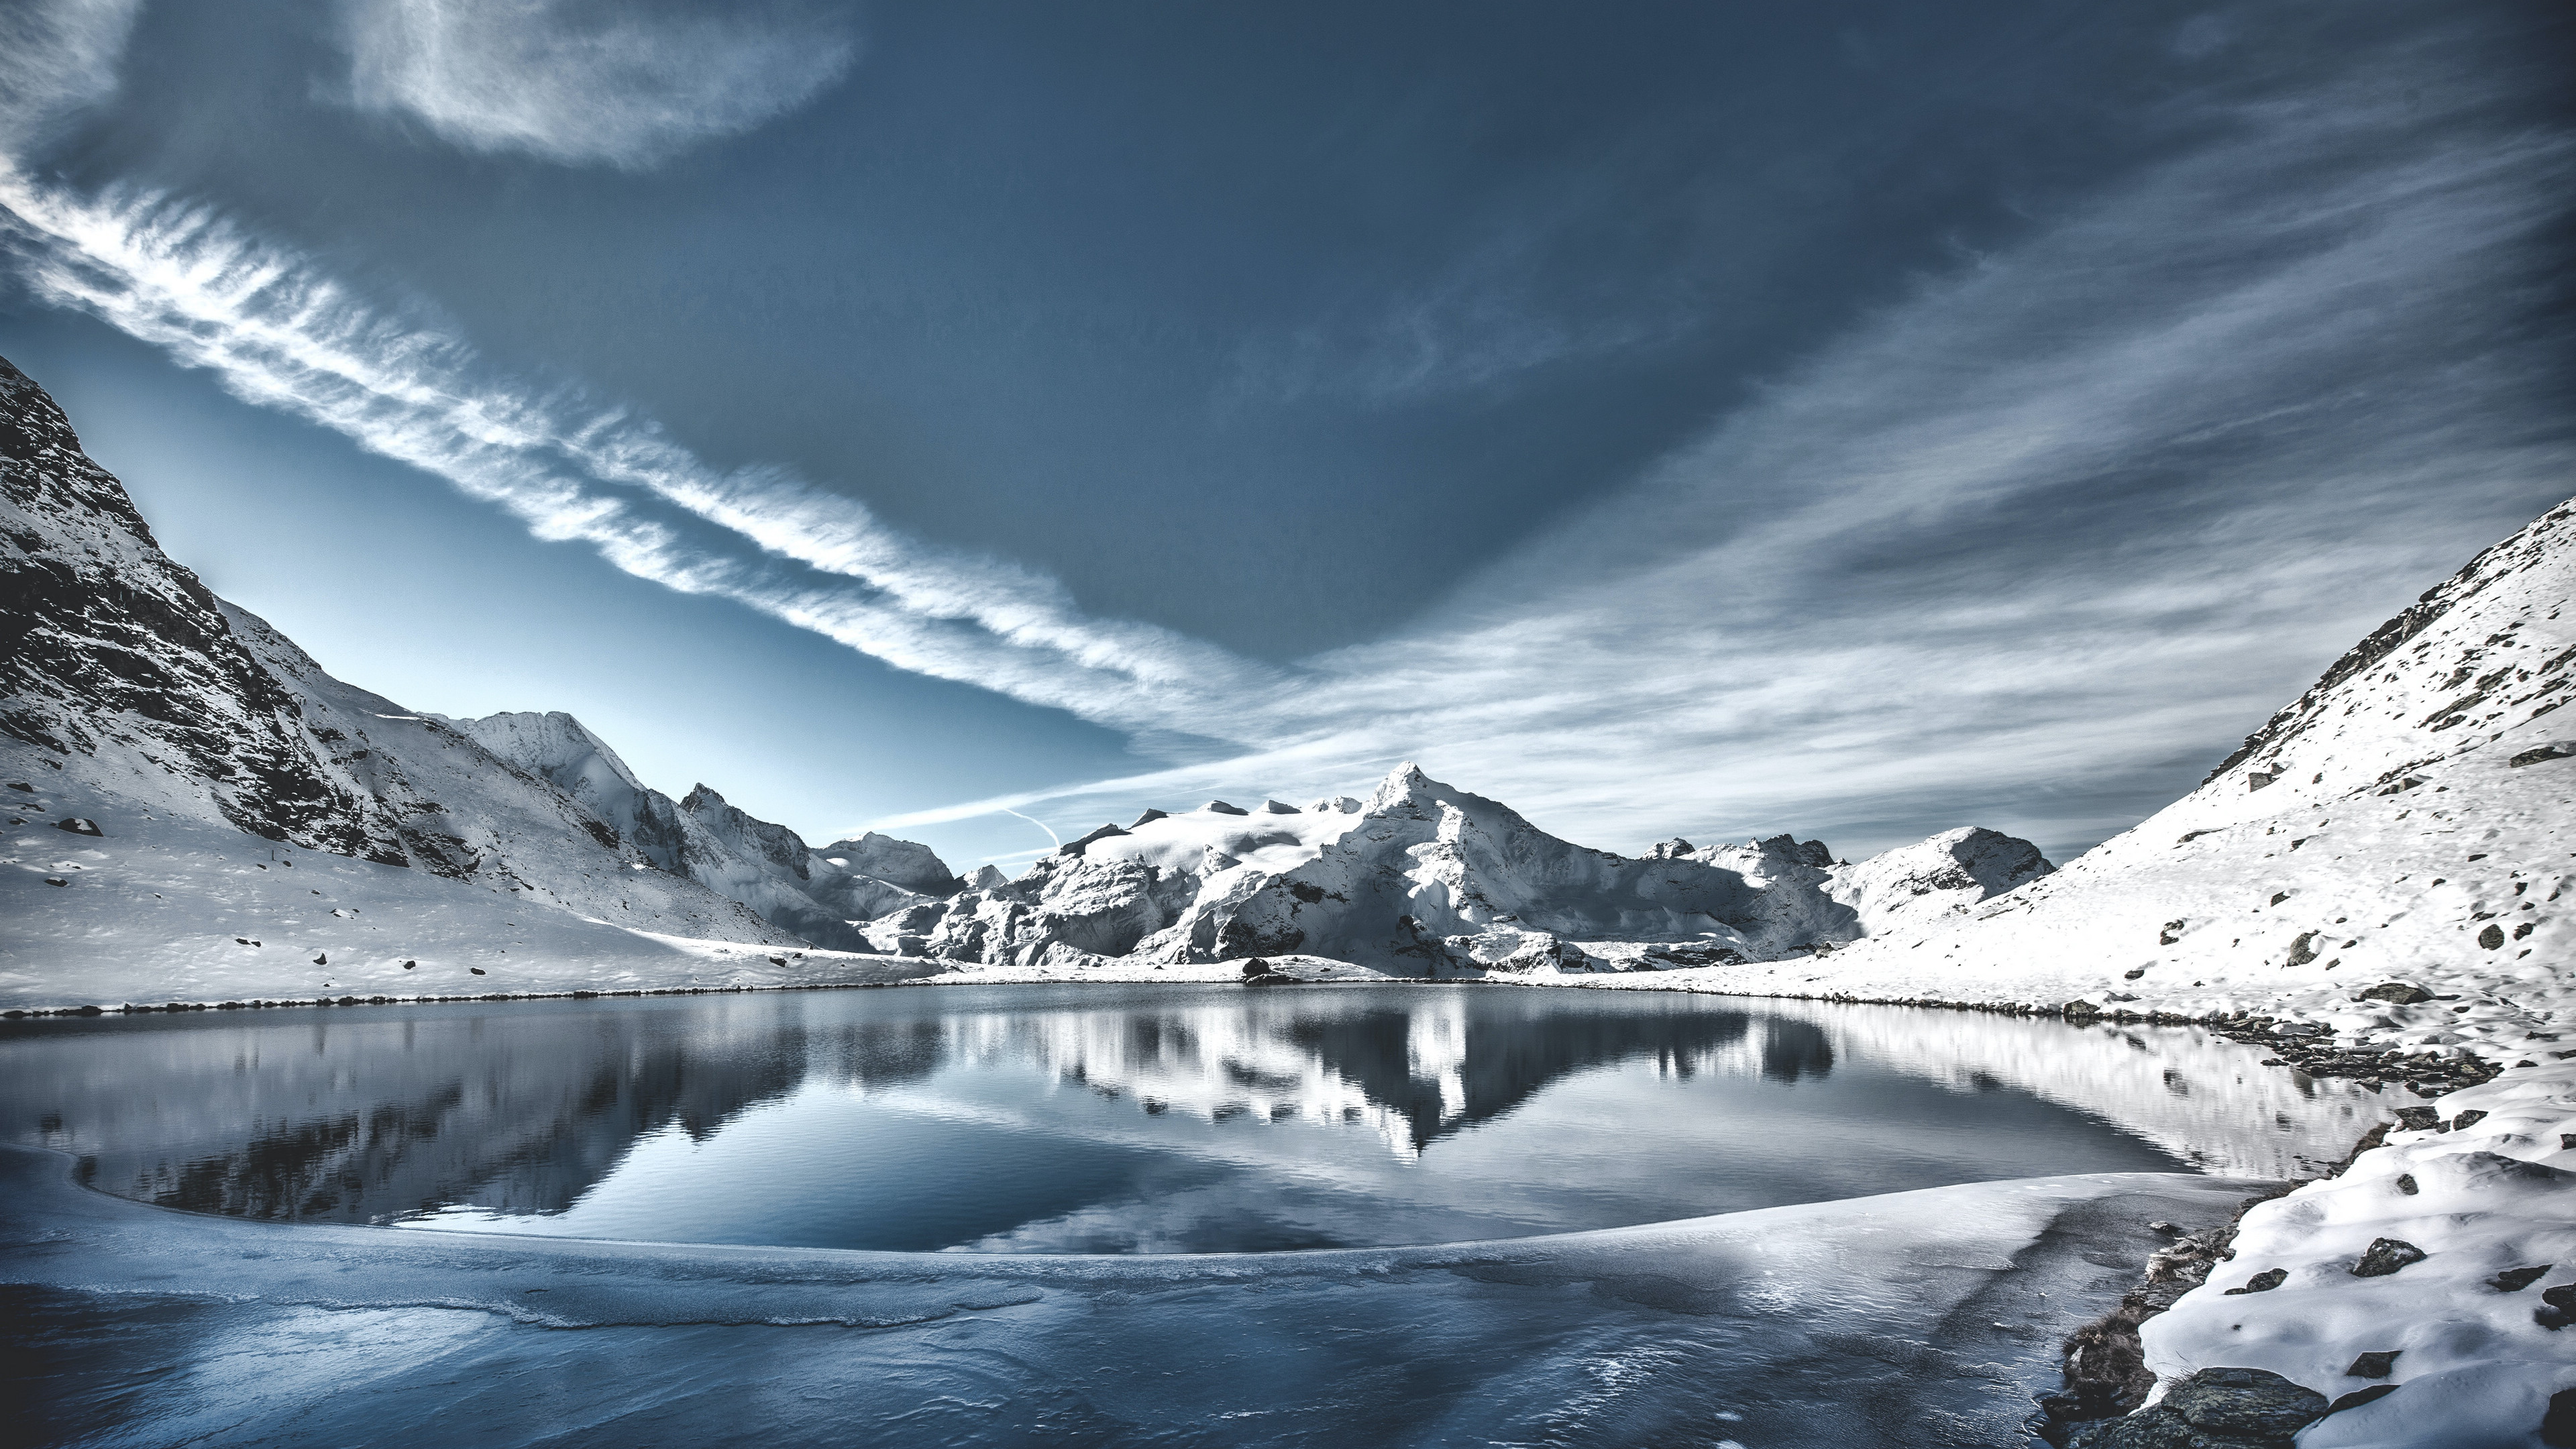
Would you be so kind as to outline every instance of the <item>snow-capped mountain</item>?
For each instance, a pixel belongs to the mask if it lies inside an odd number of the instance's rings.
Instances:
[[[793,830],[749,816],[702,783],[679,802],[643,784],[609,746],[569,714],[521,712],[451,722],[494,754],[556,785],[660,870],[687,877],[754,909],[763,919],[816,945],[837,949],[869,950],[856,924],[956,890],[960,884],[929,848],[872,834],[863,842],[838,842],[827,855],[813,852]],[[867,869],[870,865],[926,889],[907,888]]]
[[[644,788],[608,747],[567,715],[514,715],[461,723],[417,712],[333,678],[265,621],[221,601],[161,550],[120,483],[86,456],[61,409],[30,379],[0,359],[0,763],[10,815],[11,954],[34,980],[68,967],[48,959],[70,942],[109,943],[131,961],[163,959],[175,981],[230,970],[214,959],[269,938],[269,913],[242,914],[249,893],[218,884],[293,865],[297,848],[377,866],[362,894],[377,912],[406,897],[447,923],[385,947],[410,959],[451,939],[522,940],[530,911],[562,912],[553,948],[577,958],[640,948],[631,933],[779,946],[862,945],[851,924],[922,899],[918,891],[816,858],[792,832],[745,815],[702,786],[681,803]],[[873,837],[852,855],[880,861],[908,882],[954,885],[927,849]],[[158,891],[113,889],[146,857],[159,859]],[[330,969],[324,948],[311,986],[357,974],[358,961]],[[200,920],[134,904],[196,900]],[[195,875],[166,873],[175,860],[195,861]],[[56,819],[87,822],[78,832],[52,829]]]
[[[2566,896],[2576,889],[2576,723],[2557,711],[2576,691],[2576,501],[2556,507],[2478,557],[2354,647],[2182,799],[2054,873],[1966,914],[1913,919],[1790,979],[1715,972],[1735,984],[1873,996],[2064,1002],[2199,1016],[2238,1009],[2305,1018],[2348,1034],[2396,1044],[2469,1047],[2506,1062],[2525,1056],[2533,1029],[2576,1006],[2566,966],[2576,948]],[[2440,995],[2443,1001],[2364,998],[2366,988],[2405,987],[2379,996]]]
[[[1636,860],[1571,844],[1542,831],[1503,804],[1437,782],[1409,763],[1390,773],[1367,802],[1339,796],[1300,808],[1269,800],[1253,811],[1219,801],[1176,815],[1152,810],[1129,827],[1105,826],[1041,860],[1020,878],[917,905],[870,925],[867,935],[883,951],[1025,967],[1092,956],[1182,963],[1289,954],[1324,957],[1410,975],[1653,967],[1780,958],[1852,942],[1884,922],[1969,906],[2051,868],[2028,843],[1983,830],[1961,830],[1854,865],[1836,863],[1821,843],[1787,837],[1700,850],[1675,840]]]

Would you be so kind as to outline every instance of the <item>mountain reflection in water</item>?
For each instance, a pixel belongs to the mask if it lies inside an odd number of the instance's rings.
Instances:
[[[0,1031],[0,1094],[13,1138],[75,1153],[81,1179],[102,1190],[178,1208],[281,1221],[385,1222],[683,1240],[1018,1251],[1238,1250],[1512,1234],[1608,1225],[1968,1180],[2082,1170],[2285,1170],[2298,1156],[2331,1156],[2380,1114],[2348,1091],[2295,1093],[2244,1049],[2186,1031],[2122,1037],[1958,1014],[1746,1003],[1677,995],[1466,988],[1086,988],[950,988],[726,997],[362,1008],[67,1024]],[[2153,1120],[2124,1124],[2117,1099],[2140,1064],[2162,1075]],[[2032,1076],[2034,1042],[2056,1052],[2079,1100]]]

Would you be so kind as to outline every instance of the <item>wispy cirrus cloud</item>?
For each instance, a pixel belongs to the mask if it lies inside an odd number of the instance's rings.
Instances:
[[[1580,839],[1634,844],[1673,831],[1799,828],[1859,849],[1971,820],[2024,832],[2061,851],[2101,838],[2170,798],[2371,625],[2576,484],[2576,424],[2562,406],[2576,347],[2540,319],[2563,288],[2563,224],[2576,191],[2576,134],[2516,115],[2510,77],[2477,71],[2475,37],[2449,33],[2291,96],[2189,100],[2212,140],[2058,218],[2026,243],[1934,281],[1842,337],[1605,503],[1504,558],[1388,638],[1311,659],[1295,722],[1243,757],[1106,782],[1054,798],[1068,815],[1248,788],[1298,795],[1344,789],[1405,755]]]
[[[358,109],[412,119],[451,144],[480,153],[518,153],[568,165],[601,164],[646,169],[700,141],[742,133],[804,105],[847,73],[859,49],[846,17],[792,2],[738,3],[705,13],[613,0],[344,0],[341,30],[351,61],[347,99]]]
[[[0,7],[0,58],[0,79],[0,153],[13,154],[36,141],[65,114],[113,97],[119,85],[118,68],[142,0],[52,0]]]
[[[512,513],[540,538],[587,542],[621,570],[677,590],[726,597],[911,671],[976,685],[1139,734],[1185,734],[1254,714],[1279,684],[1277,673],[1158,626],[1085,616],[1059,581],[1001,562],[934,547],[886,528],[865,506],[774,470],[717,471],[634,415],[484,382],[470,347],[431,328],[380,312],[300,258],[243,234],[209,211],[145,193],[88,198],[0,167],[0,211],[18,271],[39,298],[99,316],[188,366],[212,369],[235,394],[323,425],[380,454],[414,465]]]
[[[374,307],[300,258],[163,197],[79,194],[10,170],[0,176],[16,265],[40,297],[101,316],[252,399],[320,423],[506,509],[542,537],[583,541],[638,578],[739,602],[908,670],[969,683],[1170,745],[1171,769],[912,812],[880,827],[1030,810],[1067,824],[1208,793],[1335,794],[1408,755],[1575,838],[1630,846],[1661,834],[1796,827],[1858,850],[1976,819],[2065,850],[2151,809],[2381,615],[2568,486],[2576,445],[2563,405],[2568,339],[2530,321],[2563,284],[2558,229],[2576,189],[2576,136],[2518,117],[2470,25],[2449,47],[2416,39],[2320,83],[2248,99],[2185,97],[2207,141],[2055,218],[2026,243],[1941,276],[1821,350],[1607,502],[1490,567],[1437,610],[1368,644],[1281,666],[1252,661],[1169,628],[1091,616],[1057,579],[901,535],[855,499],[774,470],[714,470],[641,417],[495,380],[462,340]]]

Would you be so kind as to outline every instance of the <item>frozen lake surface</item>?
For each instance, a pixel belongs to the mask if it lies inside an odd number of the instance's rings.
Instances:
[[[2164,1238],[2149,1221],[2216,1222],[2262,1178],[2337,1155],[2384,1110],[2376,1096],[2260,1066],[2258,1053],[2200,1032],[1662,994],[1498,988],[1089,988],[925,989],[162,1015],[0,1026],[0,1379],[26,1438],[87,1446],[233,1445],[450,1445],[1143,1445],[1990,1446],[2016,1444],[2067,1331],[2112,1306]]]
[[[0,1027],[0,1127],[11,1141],[70,1153],[76,1181],[138,1202],[253,1219],[706,1244],[1005,1253],[1207,1253],[1439,1244],[1608,1228],[1955,1184],[2062,1174],[2202,1170],[2271,1177],[2338,1155],[2382,1112],[2377,1097],[2256,1066],[2260,1054],[2191,1029],[2097,1028],[1970,1014],[1643,993],[1467,987],[924,989],[225,1012]]]

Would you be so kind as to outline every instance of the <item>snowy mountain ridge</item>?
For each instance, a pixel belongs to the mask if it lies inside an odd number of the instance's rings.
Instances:
[[[1783,837],[1703,850],[1675,840],[1636,860],[1575,845],[1543,832],[1503,804],[1435,781],[1409,762],[1390,773],[1366,802],[1339,796],[1301,808],[1270,801],[1253,812],[1219,801],[1177,815],[1151,810],[1129,827],[1105,826],[1043,858],[1019,878],[909,907],[866,928],[878,950],[984,965],[1044,966],[1104,957],[1181,964],[1292,954],[1318,956],[1406,975],[1475,975],[1491,971],[1632,970],[1722,960],[1771,960],[1840,946],[1897,921],[1963,909],[2051,869],[2030,843],[1976,828],[1954,831],[1856,865],[1835,862],[1820,842]]]
[[[1717,969],[1691,975],[1703,989],[2060,1005],[2204,1018],[2246,1011],[2314,1024],[2342,1043],[2469,1052],[2498,1064],[2528,1059],[2576,1014],[2576,927],[2563,900],[2576,886],[2576,725],[2559,712],[2576,677],[2576,501],[2569,501],[2491,547],[2358,644],[2183,798],[2064,867],[1962,915],[1942,915],[1873,937],[1803,971]]]
[[[765,920],[813,944],[835,949],[868,950],[852,922],[870,920],[919,901],[922,893],[824,858],[788,828],[757,819],[729,804],[713,789],[701,783],[679,802],[643,784],[608,745],[567,713],[505,713],[452,723],[497,756],[557,786],[658,869],[692,879],[755,910]],[[895,870],[946,895],[958,885],[926,847],[911,846],[922,857],[895,858],[883,847],[866,856],[886,859]],[[909,845],[875,836],[888,847]]]

